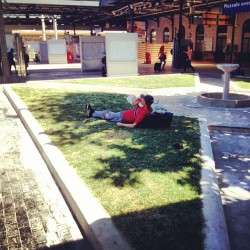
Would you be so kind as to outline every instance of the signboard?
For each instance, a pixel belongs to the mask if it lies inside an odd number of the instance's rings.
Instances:
[[[75,6],[82,6],[99,7],[100,0],[85,0],[87,1],[81,0],[35,0],[6,0],[2,2],[6,4],[30,4],[35,5],[33,4],[52,5],[63,5],[68,6],[66,5]]]
[[[103,49],[104,51],[104,43],[100,42],[86,42],[82,44],[83,55],[85,60],[88,59],[100,59],[101,61],[102,53]]]
[[[232,14],[242,12],[249,12],[250,10],[250,0],[242,0],[240,1],[233,1],[225,3],[222,4],[222,13],[225,14]]]
[[[133,23],[133,32],[137,33],[139,37],[144,37],[145,35],[146,26],[145,22],[135,21]],[[132,28],[131,25],[131,21],[127,21],[127,31],[130,32],[131,32]]]
[[[229,15],[213,14],[202,14],[202,24],[205,25],[231,25],[231,20]]]

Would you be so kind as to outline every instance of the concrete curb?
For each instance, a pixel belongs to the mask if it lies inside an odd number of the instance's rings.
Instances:
[[[250,94],[250,90],[246,89],[243,89],[239,87],[238,86],[234,81],[230,80],[230,86],[234,92],[235,90],[236,93],[240,93],[248,95]]]
[[[91,243],[94,249],[109,250],[130,250],[132,248],[121,233],[117,229],[113,223],[109,215],[93,195],[84,183],[69,165],[63,155],[45,134],[43,130],[20,99],[12,90],[9,86],[4,86],[3,91],[14,108],[26,129],[30,135],[48,167],[55,181],[59,187],[65,199],[76,219],[80,227],[84,232]]]
[[[203,164],[201,180],[202,195],[203,209],[203,213],[205,221],[205,225],[204,232],[205,238],[204,245],[206,250],[212,250],[216,249],[225,250],[229,250],[230,246],[227,228],[224,212],[221,199],[220,191],[217,180],[216,176],[215,167],[209,133],[207,123],[205,119],[199,119],[201,136],[201,140],[202,156]]]

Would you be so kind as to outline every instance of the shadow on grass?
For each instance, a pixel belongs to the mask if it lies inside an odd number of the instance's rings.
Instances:
[[[78,144],[88,136],[107,131],[105,135],[91,141],[89,143],[95,145],[105,145],[107,140],[114,138],[120,138],[122,140],[130,137],[133,145],[137,145],[139,147],[131,147],[131,145],[123,144],[107,143],[107,150],[115,149],[123,152],[123,158],[116,156],[105,158],[98,158],[99,162],[106,166],[104,169],[97,171],[93,178],[98,179],[110,179],[116,187],[121,187],[128,185],[134,185],[141,182],[133,174],[146,170],[153,172],[176,172],[180,171],[185,167],[190,166],[188,173],[188,177],[178,180],[179,184],[183,185],[187,184],[192,185],[199,193],[198,184],[200,177],[200,161],[199,154],[200,144],[198,120],[184,117],[174,117],[173,123],[171,129],[126,129],[118,127],[113,123],[86,117],[85,112],[85,108],[86,104],[91,103],[96,108],[100,110],[110,107],[111,110],[118,111],[131,108],[131,106],[126,100],[126,95],[105,93],[91,93],[67,92],[63,97],[60,91],[55,93],[51,90],[45,90],[51,92],[48,96],[46,92],[39,98],[34,98],[30,97],[29,109],[35,113],[35,117],[41,123],[45,120],[53,120],[54,125],[50,125],[48,129],[45,129],[45,133],[52,137],[55,144],[60,147]],[[175,150],[172,143],[179,142],[184,143],[184,148],[180,150]]]
[[[89,183],[96,179],[99,186],[102,180],[106,180],[114,186],[120,188],[144,184],[138,173],[145,171],[156,173],[177,173],[175,181],[180,185],[187,185],[200,194],[200,149],[199,128],[197,119],[182,117],[174,117],[173,124],[170,129],[126,129],[115,126],[116,124],[92,118],[87,118],[84,114],[84,106],[89,103],[99,110],[109,108],[114,111],[118,111],[131,108],[130,104],[126,100],[126,95],[117,94],[97,93],[62,92],[58,90],[47,90],[38,96],[33,91],[45,91],[43,90],[30,90],[29,96],[25,93],[26,104],[41,124],[46,124],[45,133],[52,137],[53,142],[61,149],[69,145],[74,155],[74,148],[81,151],[80,168],[84,168],[83,158],[88,158],[92,146],[103,148],[103,153],[114,150],[122,152],[121,156],[111,155],[103,157],[99,156],[95,159],[102,167],[92,171],[89,178],[82,174]],[[138,212],[112,217],[115,223],[137,249],[202,249],[202,243],[201,230],[202,226],[201,199],[194,199],[189,201],[143,210],[138,209]],[[184,148],[176,151],[172,144],[176,142],[183,142]],[[88,140],[83,149],[81,142]],[[185,175],[177,175],[180,171],[185,171]],[[131,143],[124,143],[127,138],[131,139]]]
[[[152,209],[142,210],[134,213],[130,213],[112,217],[112,221],[118,226],[120,231],[130,240],[130,244],[137,250],[199,250],[204,249],[203,244],[203,240],[204,236],[202,232],[202,224],[200,223],[202,215],[198,211],[197,207],[200,207],[200,199],[189,201],[158,207]],[[100,223],[98,220],[96,223]]]

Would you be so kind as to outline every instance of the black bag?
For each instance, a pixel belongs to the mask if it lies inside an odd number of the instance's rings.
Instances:
[[[171,127],[171,123],[173,118],[173,113],[169,112],[160,113],[154,112],[152,112],[152,113],[145,118],[144,118],[142,122],[137,125],[138,128],[169,128]]]
[[[161,63],[155,63],[154,66],[154,71],[161,71]]]

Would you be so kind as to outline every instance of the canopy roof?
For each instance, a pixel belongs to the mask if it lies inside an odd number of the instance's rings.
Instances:
[[[76,0],[29,0],[2,0],[4,19],[5,25],[40,25],[40,19],[42,15],[47,19],[57,18],[57,23],[63,25],[89,26],[90,25],[104,25],[107,23],[117,27],[125,25],[126,21],[130,19],[132,14],[134,21],[145,21],[149,19],[156,19],[160,17],[165,17],[169,18],[174,14],[179,12],[180,8],[180,1],[183,5],[183,14],[189,15],[191,9],[196,11],[196,13],[203,12],[210,12],[211,8],[217,7],[221,8],[222,4],[229,1],[223,0],[156,0],[152,1],[146,0],[142,1],[134,0],[90,0],[86,1]]]

